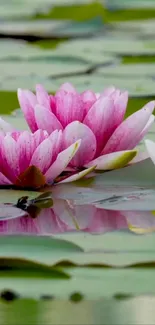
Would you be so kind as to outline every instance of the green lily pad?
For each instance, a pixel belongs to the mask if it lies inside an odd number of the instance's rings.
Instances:
[[[3,82],[3,78],[5,79],[10,78],[14,79],[16,74],[16,78],[25,77],[45,78],[57,76],[65,74],[70,74],[85,73],[91,67],[89,64],[82,62],[84,63],[78,62],[63,62],[56,61],[52,62],[52,57],[51,60],[46,61],[48,62],[43,62],[39,60],[35,61],[28,61],[16,62],[8,61],[4,63],[5,62],[0,62],[1,77],[0,78],[1,82]],[[7,68],[7,72],[4,65],[7,64],[8,70]],[[45,59],[46,57],[46,51],[45,54]]]
[[[45,77],[32,75],[33,76],[28,75],[26,76],[19,76],[14,79],[14,77],[9,79],[9,77],[4,78],[2,77],[3,80],[2,81],[0,76],[0,86],[1,90],[11,92],[15,91],[18,87],[25,89],[35,90],[35,87],[37,83],[41,84],[48,90],[46,91],[52,92],[52,90],[56,90],[55,82],[54,82],[49,79]]]
[[[155,20],[153,19],[148,19],[144,20],[132,20],[132,22],[117,22],[112,23],[113,28],[114,27],[116,35],[120,31],[128,34],[129,33],[136,33],[137,36],[141,36],[146,37],[146,36],[153,37],[154,35]]]
[[[113,0],[109,3],[108,0],[106,0],[107,7],[110,9],[114,8],[115,10],[119,9],[130,8],[138,8],[146,10],[144,9],[146,8],[151,8],[151,9],[155,7],[154,0],[148,0],[147,2],[144,0]]]
[[[33,55],[37,55],[39,51],[39,49],[33,46],[29,45],[24,41],[20,40],[2,39],[0,41],[1,52],[0,50],[0,60],[18,60],[26,59],[26,60]]]
[[[0,4],[0,15],[1,19],[16,19],[18,18],[30,16],[35,14],[38,12],[42,13],[45,12],[46,5],[49,4],[50,4],[48,0],[45,0],[44,7],[41,2],[38,1],[38,3],[34,1],[33,2],[25,1],[14,0],[7,2],[9,1],[2,0]]]
[[[139,275],[139,270],[132,269],[126,270],[124,275],[124,270],[117,270],[86,268],[76,268],[74,269],[67,269],[67,271],[73,277],[68,280],[62,278],[59,283],[57,279],[47,278],[43,279],[39,279],[32,277],[27,278],[23,275],[19,276],[17,272],[16,275],[12,276],[6,273],[2,273],[0,277],[0,289],[2,293],[6,288],[12,292],[14,292],[24,298],[30,298],[37,299],[44,295],[51,295],[60,300],[68,299],[72,294],[77,292],[81,294],[85,299],[94,300],[100,299],[106,297],[110,298],[120,292],[122,292],[125,294],[141,295],[146,292],[154,295],[155,291],[153,284],[155,278],[154,271],[152,270],[143,269]],[[126,275],[126,280],[122,282],[122,278]],[[145,281],[146,278],[150,280]]]
[[[2,245],[1,248],[5,248],[5,255],[1,250],[0,257],[3,258],[16,258],[44,264],[51,265],[58,261],[60,261],[63,259],[71,259],[77,251],[78,254],[83,251],[79,245],[71,243],[67,241],[55,238],[34,236],[13,236],[1,236],[0,241]]]
[[[114,86],[119,88],[123,90],[128,90],[131,97],[139,97],[154,96],[155,82],[155,81],[148,78],[143,78],[135,77],[130,79],[125,77],[117,78],[119,77],[106,76],[104,79],[104,76],[95,73],[95,74],[90,75],[86,75],[74,77],[69,77],[67,78],[68,82],[69,82],[73,83],[76,88],[77,86],[78,91],[82,92],[86,89],[90,89],[96,92],[102,92],[104,88],[108,87],[113,85]],[[53,90],[55,90],[64,82],[65,82],[64,78],[59,78],[54,81],[54,82],[57,87]]]
[[[78,52],[94,53],[94,54],[102,56],[101,55],[109,53],[115,55],[124,55],[122,56],[128,55],[126,56],[133,55],[131,56],[140,55],[147,55],[147,56],[155,54],[155,41],[153,40],[143,41],[145,40],[131,39],[121,39],[119,38],[113,39],[113,36],[111,39],[109,38],[104,39],[104,38],[99,37],[92,40],[79,40],[66,42],[66,43],[59,46],[63,52],[63,53],[71,51],[71,48],[73,48]],[[92,47],[92,43],[93,41],[93,45]]]
[[[61,26],[63,28],[65,24],[66,23],[58,20],[54,21],[54,20],[28,20],[23,21],[25,20],[19,21],[21,20],[17,21],[5,21],[1,24],[0,25],[0,33],[7,36],[8,35],[19,35],[24,37],[26,35],[30,35],[42,37],[45,35],[45,36],[49,36],[53,35],[53,31],[57,28]]]
[[[154,266],[155,256],[154,244],[155,238],[154,234],[150,234],[143,236],[139,236],[130,232],[118,231],[120,232],[113,232],[100,235],[93,235],[85,233],[67,233],[56,235],[52,238],[49,237],[29,236],[22,235],[18,236],[0,236],[0,266],[7,259],[13,259],[14,263],[14,267],[19,265],[19,260],[24,261],[21,263],[28,263],[30,262],[39,263],[46,266],[63,266],[67,264],[82,266],[97,265],[101,267],[127,267],[131,266],[133,267],[142,266],[142,264]]]
[[[97,17],[103,17],[104,15],[104,7],[102,3],[97,1],[89,0],[79,0],[78,3],[74,0],[55,0],[51,2],[54,6],[47,12],[35,15],[34,18],[43,18],[58,19],[62,20],[69,19],[76,21],[84,21]]]
[[[71,37],[92,35],[102,30],[103,26],[102,19],[94,19],[89,21],[83,22],[79,22],[60,20],[49,20],[47,19],[43,20],[36,19],[38,20],[4,21],[3,24],[0,24],[0,33],[7,36],[17,36],[23,38],[30,36],[42,38],[56,37],[60,38],[65,37]]]
[[[97,71],[98,73],[103,75],[104,77],[109,76],[113,77],[124,78],[126,77],[126,79],[130,78],[134,79],[134,77],[145,78],[145,77],[149,77],[153,78],[155,75],[155,64],[153,63],[144,64],[140,63],[138,64],[122,64],[115,66],[104,67],[100,67]]]

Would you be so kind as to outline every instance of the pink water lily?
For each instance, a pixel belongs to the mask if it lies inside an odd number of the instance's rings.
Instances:
[[[139,142],[141,141],[152,125],[154,118],[153,113],[155,102],[151,101],[140,110],[124,120],[124,116],[127,108],[128,96],[128,92],[122,92],[118,89],[111,87],[107,89],[101,94],[96,94],[92,91],[88,90],[82,93],[78,93],[74,87],[67,83],[62,85],[55,95],[49,95],[41,85],[36,85],[36,96],[31,91],[18,89],[18,99],[26,120],[32,132],[34,132],[39,128],[47,131],[49,134],[55,130],[62,130],[64,135],[63,138],[63,148],[65,149],[79,139],[81,139],[81,144],[79,149],[74,157],[70,162],[70,167],[72,170],[96,166],[96,170],[108,170],[123,167],[131,161],[137,153],[134,149]],[[70,180],[75,180],[75,176]]]
[[[56,130],[49,135],[46,131],[40,130],[35,131],[37,132],[31,133],[27,131],[19,132],[8,132],[5,134],[0,133],[0,185],[8,185],[15,184],[22,187],[40,187],[48,184],[52,184],[55,180],[66,168],[73,157],[76,153],[80,145],[80,139],[65,149],[62,149],[63,135],[61,130]]]

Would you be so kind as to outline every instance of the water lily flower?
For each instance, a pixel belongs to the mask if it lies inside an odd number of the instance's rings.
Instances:
[[[73,170],[75,169],[81,171],[81,169],[96,166],[96,170],[109,170],[124,167],[134,158],[137,153],[134,149],[144,137],[154,122],[153,109],[154,111],[155,102],[151,101],[140,110],[136,112],[124,120],[124,116],[126,111],[128,99],[128,93],[112,87],[105,89],[103,93],[97,94],[89,90],[79,94],[71,84],[66,83],[62,85],[55,95],[49,95],[41,85],[36,85],[36,95],[28,90],[18,89],[18,99],[25,118],[32,132],[34,132],[38,129],[46,130],[49,134],[56,130],[63,130],[63,148],[65,149],[79,139],[81,139],[81,144],[79,149],[70,162],[69,166]],[[75,175],[71,178],[70,180],[75,180]]]
[[[47,184],[52,184],[55,180],[66,168],[73,157],[76,153],[80,145],[80,140],[74,142],[74,143],[63,150],[62,147],[63,135],[61,130],[56,130],[49,135],[46,131],[38,130],[32,134],[28,131],[18,132],[8,132],[5,134],[0,133],[0,185],[9,185],[14,184],[20,187],[27,187],[38,188]]]

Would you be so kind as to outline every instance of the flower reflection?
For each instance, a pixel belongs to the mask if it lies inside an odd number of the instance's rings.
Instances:
[[[111,231],[123,229],[128,229],[136,233],[147,233],[155,230],[155,221],[154,212],[150,211],[115,211],[96,207],[91,204],[77,205],[73,204],[73,201],[59,199],[55,199],[52,208],[48,208],[42,209],[40,213],[36,216],[33,212],[33,216],[27,215],[8,220],[0,221],[0,234],[25,234],[46,235],[50,236],[55,234],[67,232],[76,232],[81,231],[91,233],[99,234]]]
[[[103,209],[96,208],[95,206],[90,205],[86,205],[78,206],[72,205],[70,201],[58,199],[54,201],[54,205],[50,208],[43,209],[37,217],[33,218],[28,215],[20,218],[2,221],[0,221],[0,233],[7,234],[17,234],[17,233],[45,235],[52,235],[58,233],[68,232],[73,231],[83,231],[93,233],[102,233],[119,229],[127,228],[127,223],[126,219],[120,212],[116,211],[110,211]]]

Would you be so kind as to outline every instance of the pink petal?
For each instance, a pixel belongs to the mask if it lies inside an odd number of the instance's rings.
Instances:
[[[54,162],[62,148],[63,137],[61,129],[60,131],[56,130],[54,132],[53,131],[49,137],[49,141],[50,140],[52,144],[52,149],[53,147],[52,152],[53,150],[52,159],[52,163]]]
[[[51,95],[49,96],[50,106],[51,111],[55,114],[56,110],[56,103],[55,96]]]
[[[145,140],[146,149],[147,149],[149,156],[154,164],[155,164],[155,142],[152,141],[147,139],[148,140]]]
[[[8,185],[12,184],[10,180],[4,175],[0,172],[0,185]]]
[[[123,121],[127,106],[128,100],[128,92],[124,92],[119,95],[119,96],[114,98],[114,102],[115,108],[114,113],[114,117],[113,132],[122,122]]]
[[[68,124],[63,133],[63,138],[64,148],[66,148],[79,139],[82,139],[80,147],[78,151],[72,160],[71,163],[72,166],[81,167],[88,163],[88,162],[94,158],[96,150],[96,140],[95,136],[89,127],[77,121],[71,122],[73,123]]]
[[[84,116],[84,113],[82,100],[80,96],[76,93],[69,92],[65,92],[63,89],[56,94],[56,115],[59,120],[63,126],[64,127],[71,122],[75,120],[82,121]]]
[[[141,141],[151,128],[153,123],[154,123],[155,118],[154,115],[151,115],[147,123],[144,128],[140,134],[138,134],[138,136],[134,138],[132,142],[130,143],[129,147],[132,148],[136,147],[137,143],[138,145],[140,141]]]
[[[96,99],[99,99],[101,95],[100,93],[95,93]]]
[[[15,131],[11,132],[8,132],[9,136],[10,134],[12,138],[16,141],[17,141],[20,136],[22,132],[20,131]]]
[[[38,104],[45,107],[50,110],[50,101],[48,93],[46,91],[42,85],[38,84],[37,86],[36,84],[36,95]]]
[[[86,90],[88,91],[83,91],[85,92],[81,93],[81,98],[83,102],[83,109],[85,113],[84,112],[84,116],[86,115],[89,110],[95,102],[96,101],[96,97],[95,93],[89,90]]]
[[[120,89],[115,89],[110,95],[109,93],[110,99],[111,97],[114,101],[118,99],[121,94],[121,93]]]
[[[91,108],[87,114],[83,122],[85,124],[92,130],[96,137],[97,141],[97,147],[96,156],[98,156],[104,145],[107,141],[111,135],[111,134],[113,127],[113,116],[115,108],[113,101],[114,100],[101,96],[95,103]]]
[[[96,166],[96,170],[111,170],[121,168],[127,165],[136,155],[137,151],[133,150],[134,151],[124,151],[116,152],[104,155],[101,156],[93,160],[89,163],[84,166],[87,167]]]
[[[96,95],[93,91],[89,90],[84,91],[82,94],[81,92],[81,97],[84,103],[88,102],[87,101],[91,102],[94,101],[92,102],[96,101]]]
[[[2,149],[3,167],[4,174],[9,178],[11,182],[14,182],[18,176],[20,172],[19,163],[19,156],[18,147],[16,142],[10,135],[6,135],[4,138],[1,149]]]
[[[142,131],[146,125],[154,109],[154,104],[155,102],[151,101],[153,102],[150,102],[140,110],[130,116],[123,122],[118,127],[114,132],[111,137],[108,141],[105,147],[102,152],[102,154],[106,154],[111,152],[124,150],[128,149],[133,148],[132,144],[134,139],[139,136],[139,135]]]
[[[37,100],[35,95],[31,92],[27,90],[18,89],[17,95],[18,95],[19,104],[20,104],[22,111],[23,109],[24,116],[32,132],[36,131],[37,129],[37,125],[35,120],[34,111],[34,107],[37,103]]]
[[[33,134],[27,131],[23,131],[25,132],[22,132],[18,139],[17,144],[17,149],[19,153],[19,161],[20,173],[21,173],[29,167],[30,161],[32,157],[33,153],[36,148],[34,139]]]
[[[46,108],[42,106],[38,105],[36,105],[34,111],[35,109],[35,117],[37,125],[39,129],[46,130],[49,134],[53,132],[54,130],[58,129],[58,130],[62,129],[62,125],[61,124],[58,120],[56,116],[50,111]]]
[[[110,96],[115,92],[116,88],[113,86],[106,88],[102,93],[103,96]]]
[[[49,137],[48,132],[43,130],[37,130],[33,135],[35,146],[36,149],[42,141],[43,142],[46,138],[47,138]]]
[[[49,139],[45,139],[36,149],[34,152],[30,162],[30,166],[34,165],[35,166],[39,168],[42,173],[46,172],[50,165],[52,160],[52,144],[50,140]]]
[[[76,94],[77,93],[75,88],[74,87],[71,83],[66,83],[62,84],[57,93],[62,90],[66,92]]]
[[[63,151],[58,154],[57,158],[50,168],[48,169],[45,175],[46,178],[48,183],[52,183],[56,177],[60,175],[65,169],[68,165],[71,160],[78,150],[80,146],[81,142],[80,140],[79,140]]]

